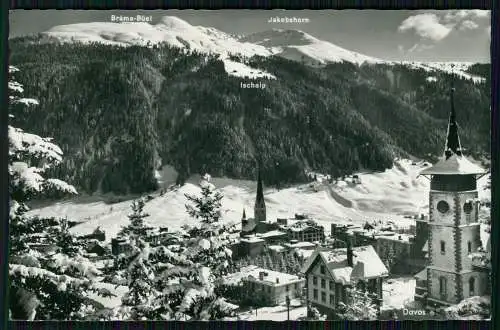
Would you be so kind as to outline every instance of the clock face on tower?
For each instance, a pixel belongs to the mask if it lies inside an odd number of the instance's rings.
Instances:
[[[436,207],[438,211],[443,214],[447,213],[450,209],[448,202],[442,200],[438,202]]]
[[[430,204],[431,210],[430,221],[444,225],[453,225],[455,222],[456,212],[454,212],[456,208],[455,205],[454,195],[450,193],[446,192],[431,192],[431,199]]]

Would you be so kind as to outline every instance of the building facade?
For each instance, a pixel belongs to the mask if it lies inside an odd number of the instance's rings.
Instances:
[[[301,298],[305,282],[305,279],[298,276],[269,270],[253,266],[241,270],[247,274],[247,276],[243,278],[243,284],[245,292],[254,297],[262,303],[260,304],[272,306],[286,303],[286,298],[293,299]]]
[[[328,319],[335,319],[338,306],[340,302],[347,304],[349,303],[349,296],[347,292],[347,288],[356,288],[362,291],[367,291],[373,295],[375,303],[380,307],[382,302],[383,293],[382,288],[383,279],[388,276],[388,270],[378,256],[375,250],[372,246],[364,246],[351,248],[349,243],[348,248],[340,248],[332,249],[318,248],[311,256],[304,266],[303,271],[306,277],[306,286],[308,306],[316,307],[320,313],[326,315]]]

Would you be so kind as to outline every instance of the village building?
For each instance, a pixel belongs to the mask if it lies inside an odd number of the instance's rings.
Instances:
[[[95,239],[101,241],[105,241],[106,238],[105,233],[100,227],[98,227],[90,234],[79,237],[82,239]]]
[[[112,250],[112,254],[116,256],[117,255],[131,251],[132,249],[131,245],[128,243],[126,239],[119,237],[115,238],[113,238],[111,242]]]
[[[427,246],[426,227],[419,223],[424,222],[424,217],[419,217],[419,221],[413,228],[412,232],[417,234],[403,232],[397,232],[390,226],[374,226],[366,224],[363,226],[351,224],[345,225],[331,224],[331,236],[334,240],[334,243],[329,245],[336,246],[335,240],[342,246],[345,242],[350,241],[355,246],[372,245],[379,256],[386,264],[390,269],[391,273],[410,274],[414,274],[427,265],[427,255],[425,250]]]
[[[145,241],[146,241],[152,245],[158,245],[172,236],[168,231],[168,228],[164,227],[156,228],[152,227],[147,229],[146,228],[145,238],[144,236]]]
[[[85,249],[87,253],[94,254],[100,257],[106,255],[108,252],[108,250],[104,244],[99,241],[95,239],[88,242]]]
[[[248,236],[240,239],[239,243],[236,248],[237,248],[237,257],[255,257],[263,253],[264,253],[266,247],[266,243],[264,239],[254,236]]]
[[[453,98],[454,88],[450,92],[451,106],[447,136],[444,153],[438,162],[431,167],[424,170],[419,174],[430,179],[428,231],[427,245],[428,251],[428,264],[425,270],[416,275],[417,285],[414,298],[423,302],[431,310],[456,304],[468,297],[486,295],[489,289],[489,271],[474,266],[472,255],[482,250],[481,232],[479,220],[479,204],[477,186],[477,180],[486,174],[485,170],[470,161],[463,155],[459,137]]]
[[[295,240],[302,242],[324,242],[325,238],[324,227],[317,224],[314,220],[310,219],[293,220],[288,220],[286,225],[280,225],[281,229],[287,232],[289,241]]]
[[[348,243],[346,248],[338,248],[334,249],[321,247],[316,250],[307,261],[302,270],[306,277],[307,298],[308,306],[317,308],[320,313],[327,316],[328,319],[335,319],[338,306],[340,302],[347,304],[351,301],[348,293],[348,288],[355,288],[362,291],[367,291],[373,295],[374,302],[377,306],[381,306],[383,294],[382,287],[383,279],[389,275],[388,271],[384,264],[378,256],[375,250],[371,245],[358,247],[353,247]]]
[[[243,287],[245,292],[256,297],[263,302],[267,302],[270,306],[282,304],[286,302],[286,298],[292,299],[301,297],[305,283],[305,279],[295,275],[274,271],[254,266],[249,266],[241,269],[239,273],[243,275],[242,280]]]

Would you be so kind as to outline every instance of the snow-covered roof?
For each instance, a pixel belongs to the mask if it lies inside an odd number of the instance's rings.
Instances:
[[[246,223],[242,224],[242,229],[240,229],[244,232],[248,232],[252,231],[256,228],[257,224],[257,222],[252,218],[248,218],[244,220],[246,221],[244,222]]]
[[[464,156],[459,156],[454,154],[447,159],[443,155],[438,162],[431,167],[427,168],[420,172],[420,175],[474,175],[485,174],[486,172],[483,168],[473,163]]]
[[[248,236],[243,238],[239,241],[247,243],[266,242],[263,239],[253,236]]]
[[[299,248],[296,248],[295,251],[300,257],[305,258],[310,258],[313,253],[316,251],[312,250],[307,250]]]
[[[302,281],[305,280],[296,275],[289,274],[266,269],[255,266],[249,266],[241,269],[240,272],[246,275],[246,279],[253,281],[258,282],[269,285],[276,286],[284,285]],[[261,272],[266,273],[261,281],[259,276]]]
[[[298,243],[289,244],[289,243],[284,245],[290,248],[303,248],[312,247],[316,247],[316,244],[309,242],[296,242]]]
[[[422,251],[423,252],[429,252],[428,247],[428,241],[426,241],[423,246]]]
[[[265,233],[260,234],[259,236],[263,238],[279,236],[281,236],[288,235],[285,232],[277,230],[273,230]]]
[[[323,261],[329,270],[333,278],[343,283],[350,282],[353,269],[353,267],[349,267],[347,263],[347,248],[342,248],[332,249],[318,248],[307,261],[303,268],[303,272],[306,273],[318,257],[322,258]],[[373,247],[374,246],[368,245],[369,246],[353,247],[353,265],[357,272],[354,273],[355,277],[367,279],[386,276],[388,275],[388,271]],[[361,262],[364,265],[356,265]]]
[[[286,248],[280,245],[272,245],[268,246],[268,249],[271,250],[278,252],[282,252],[282,251],[286,250]]]
[[[427,268],[424,268],[424,269],[415,275],[414,274],[414,278],[418,280],[425,281],[427,280]]]

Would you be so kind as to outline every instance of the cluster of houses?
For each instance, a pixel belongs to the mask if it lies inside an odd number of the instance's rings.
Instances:
[[[491,295],[491,242],[483,244],[478,216],[480,203],[478,199],[477,180],[486,174],[485,170],[470,161],[463,155],[458,135],[452,94],[451,111],[444,156],[435,164],[423,170],[420,175],[430,180],[431,188],[429,195],[429,216],[421,215],[415,217],[415,225],[409,230],[400,230],[389,224],[367,223],[363,226],[331,224],[330,238],[325,237],[324,228],[306,217],[297,215],[292,219],[279,219],[273,223],[267,221],[261,178],[259,174],[254,218],[247,218],[243,212],[241,238],[235,249],[235,257],[256,256],[266,251],[277,254],[292,250],[301,250],[309,256],[300,274],[286,274],[255,267],[251,271],[246,268],[239,271],[242,280],[238,283],[254,293],[270,295],[269,301],[278,304],[284,302],[282,286],[288,298],[302,296],[310,307],[314,307],[329,318],[335,318],[340,301],[346,304],[351,303],[347,288],[355,288],[369,293],[379,310],[382,303],[382,283],[389,274],[397,272],[414,275],[416,282],[414,301],[420,303],[422,308],[435,311],[458,303],[469,297]]]

